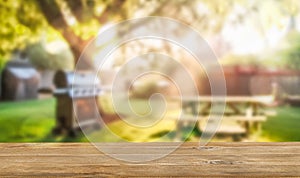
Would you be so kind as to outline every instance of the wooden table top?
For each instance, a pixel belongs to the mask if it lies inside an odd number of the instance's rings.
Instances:
[[[88,143],[0,143],[0,177],[5,176],[71,176],[69,177],[78,176],[150,176],[251,176],[300,176],[300,142],[292,143],[210,143],[206,146],[199,149],[198,143],[185,143],[174,152],[166,157],[154,161],[138,163],[132,163],[116,160],[98,151],[95,147]],[[177,145],[174,143],[141,143],[140,145],[150,148],[157,152],[162,149]],[[129,149],[138,149],[135,146],[127,143],[101,143],[103,147]],[[124,153],[115,153],[118,154],[126,154]]]
[[[175,97],[171,97],[170,100],[175,100],[197,102],[218,102],[235,103],[243,103],[247,102],[256,103],[260,103],[267,104],[272,102],[273,101],[273,97],[268,95],[264,96],[191,96]]]

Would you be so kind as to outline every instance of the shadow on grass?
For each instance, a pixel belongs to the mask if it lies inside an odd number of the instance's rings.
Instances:
[[[36,141],[39,142],[88,142],[88,140],[82,132],[78,131],[77,133],[76,131],[76,136],[68,136],[67,134],[55,135],[51,132],[50,132],[44,137]]]

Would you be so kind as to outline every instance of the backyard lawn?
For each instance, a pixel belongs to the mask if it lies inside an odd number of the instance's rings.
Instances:
[[[55,137],[51,135],[51,131],[55,124],[55,113],[54,109],[55,103],[55,99],[43,99],[45,100],[40,100],[17,102],[12,103],[10,102],[4,102],[0,103],[0,142],[42,142],[65,141],[63,142],[72,141],[88,141],[82,134],[77,138],[72,138],[60,136],[61,137]],[[258,141],[300,141],[300,108],[286,106],[277,108],[276,107],[277,115],[268,118],[268,121],[263,124],[263,132]],[[147,129],[137,129],[133,127],[129,127],[123,122],[118,121],[108,125],[108,127],[123,138],[129,141],[172,141],[165,137],[163,140],[157,139],[162,135],[174,129],[175,125],[173,121],[163,121],[162,123]],[[110,141],[120,141],[121,139],[114,136],[106,129],[102,129],[100,132],[92,133],[90,138],[97,138],[97,141],[101,141],[105,142]],[[196,133],[192,133],[191,141],[197,141],[195,138]],[[170,135],[172,136],[172,131]]]
[[[55,99],[49,99],[45,100],[40,100],[17,102],[0,102],[0,142],[31,142],[44,141],[51,130],[55,124],[54,115],[54,111]]]
[[[276,116],[269,117],[267,121],[263,124],[263,132],[262,136],[266,137],[267,138],[271,141],[276,141],[280,142],[289,141],[300,141],[300,107],[296,107],[284,106],[285,107],[280,107],[276,108],[277,114]]]

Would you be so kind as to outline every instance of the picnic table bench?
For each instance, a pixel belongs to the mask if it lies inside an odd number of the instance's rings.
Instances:
[[[126,162],[114,159],[100,152],[93,146],[89,143],[0,143],[0,176],[18,177],[27,176],[39,176],[44,177],[48,176],[57,177],[65,176],[70,177],[104,177],[111,176],[115,177],[142,176],[163,176],[168,177],[172,176],[189,177],[228,176],[250,176],[255,177],[262,176],[266,177],[283,176],[300,176],[300,142],[286,143],[210,143],[207,146],[199,147],[198,143],[188,142],[182,145],[172,153],[163,158],[152,161],[137,163]],[[178,143],[168,143],[162,142],[160,143],[99,143],[104,147],[116,150],[115,154],[121,154],[131,156],[133,150],[142,150],[145,148],[151,150],[144,155],[155,154],[160,154],[160,150],[172,147],[176,147]]]

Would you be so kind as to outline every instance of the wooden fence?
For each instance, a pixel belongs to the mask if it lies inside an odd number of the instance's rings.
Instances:
[[[300,89],[299,91],[300,83],[300,71],[284,70],[272,70],[262,69],[250,67],[224,67],[223,69],[227,90],[227,94],[232,96],[241,95],[243,96],[248,95],[268,95],[273,93],[275,85],[281,94],[282,93],[293,95],[300,95]],[[203,76],[201,78],[199,90],[200,95],[211,95],[209,81],[207,77]],[[223,79],[222,73],[212,72],[211,75],[213,79],[217,83]]]

